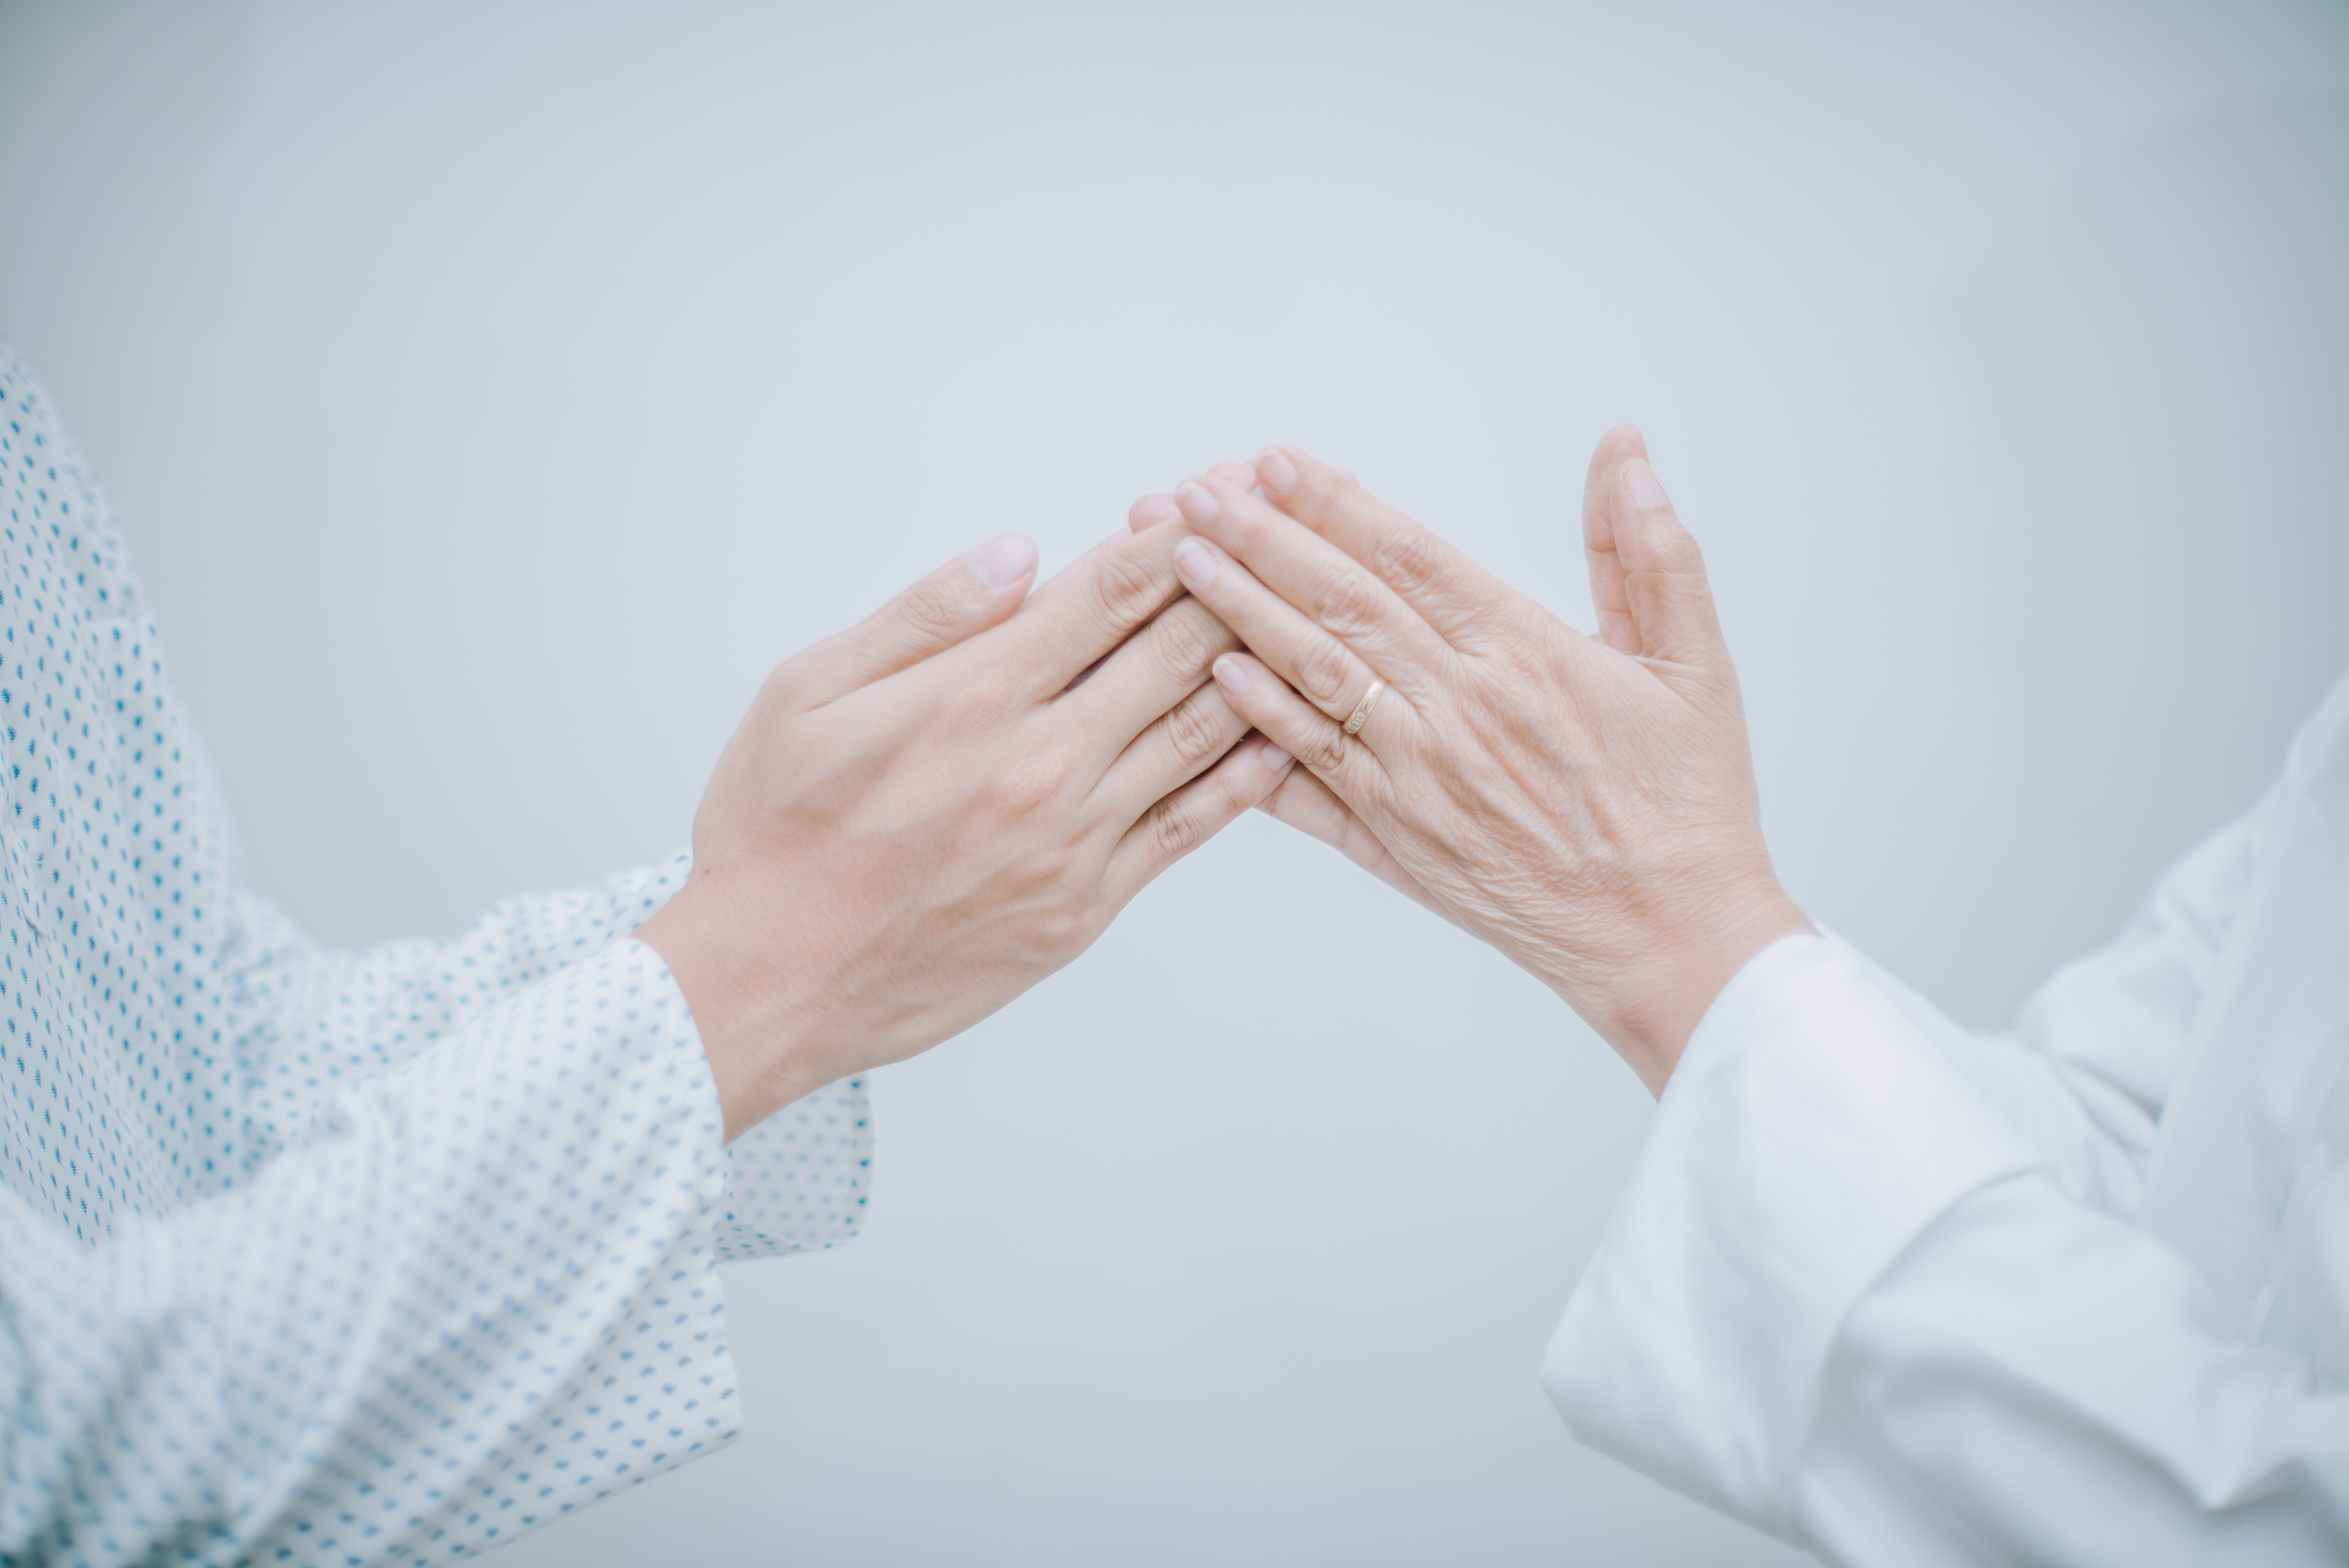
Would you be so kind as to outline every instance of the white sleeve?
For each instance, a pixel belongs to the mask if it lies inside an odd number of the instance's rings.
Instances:
[[[1888,982],[1832,938],[1792,938],[1766,948],[1716,999],[1668,1087],[1647,1150],[1552,1345],[1544,1380],[1579,1438],[1831,1561],[1856,1564],[2126,1563],[2338,1560],[2349,1536],[2349,1406],[2294,1358],[2245,1343],[2181,1259],[2064,1190],[2042,1153],[1912,1020]]]
[[[2253,1563],[2283,1568],[2349,1561],[2349,1394],[2321,1381],[2306,1360],[2245,1341],[2213,1294],[2184,1261],[2141,1232],[2070,1200],[2045,1176],[2031,1175],[1984,1188],[1940,1220],[1851,1310],[1823,1377],[1817,1420],[1796,1478],[1796,1533],[1829,1562],[1909,1568],[2034,1562],[2138,1568]]]
[[[739,1418],[713,1257],[724,1188],[720,1107],[689,1012],[655,953],[626,941],[512,995],[396,1068],[334,1092],[295,1144],[249,1180],[164,1220],[130,1223],[93,1248],[5,1190],[0,1197],[0,1561],[405,1561],[480,1549],[729,1440]]]
[[[321,949],[263,899],[234,891],[220,969],[239,1093],[241,1157],[225,1175],[247,1180],[298,1137],[327,1098],[426,1051],[515,992],[608,950],[660,909],[690,875],[690,857],[682,853],[658,865],[623,874],[595,887],[516,897],[495,906],[456,939],[401,941],[359,951]],[[823,1088],[736,1139],[725,1151],[726,1200],[716,1245],[720,1261],[778,1255],[843,1244],[859,1230],[869,1195],[871,1132],[867,1083],[858,1077]]]
[[[1793,1482],[1835,1335],[1852,1306],[1931,1223],[1970,1192],[2037,1165],[2035,1152],[1913,1026],[1852,950],[1830,939],[1800,936],[1771,945],[1733,979],[1705,1015],[1668,1084],[1647,1143],[1597,1253],[1570,1300],[1543,1369],[1546,1385],[1578,1438],[1705,1502],[1791,1539]]]
[[[1887,972],[1872,968],[1872,977],[1910,1022],[2032,1146],[2064,1191],[2105,1213],[2124,1217],[2135,1213],[2163,1111],[2184,1054],[2189,1031],[2248,886],[2257,848],[2275,814],[2280,788],[2256,809],[2210,837],[2166,873],[2114,943],[2058,970],[2027,1003],[2014,1032],[1980,1035],[1964,1029]]]

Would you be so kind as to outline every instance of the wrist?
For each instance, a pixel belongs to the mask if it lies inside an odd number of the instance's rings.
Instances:
[[[661,957],[690,1009],[721,1106],[727,1142],[835,1077],[811,1060],[815,1053],[801,1017],[778,981],[775,946],[741,937],[752,925],[725,881],[698,867],[686,885],[633,934]]]
[[[1815,935],[1814,926],[1772,880],[1766,890],[1758,888],[1750,897],[1707,905],[1703,920],[1661,935],[1647,946],[1646,958],[1607,985],[1599,1005],[1585,1015],[1653,1094],[1660,1099],[1694,1031],[1722,990],[1762,950],[1787,936]]]

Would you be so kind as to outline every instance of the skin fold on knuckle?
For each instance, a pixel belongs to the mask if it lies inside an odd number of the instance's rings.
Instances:
[[[1369,582],[1359,570],[1346,565],[1326,567],[1310,592],[1316,621],[1333,635],[1350,640],[1369,633],[1377,625],[1376,601]]]
[[[1432,584],[1442,575],[1441,556],[1430,535],[1406,524],[1390,528],[1374,548],[1371,568],[1381,580],[1404,594],[1416,593]]]
[[[1336,725],[1316,726],[1312,734],[1301,741],[1302,749],[1292,747],[1297,756],[1316,772],[1323,775],[1336,775],[1346,765],[1348,741]]]
[[[1352,670],[1351,662],[1342,646],[1325,638],[1314,638],[1299,653],[1295,661],[1296,688],[1307,700],[1325,710],[1335,709],[1344,700]]]
[[[1121,631],[1144,622],[1156,610],[1170,589],[1143,555],[1127,550],[1111,550],[1096,564],[1090,580],[1090,595],[1096,613],[1110,629]]]
[[[907,592],[900,609],[900,621],[924,642],[935,642],[952,634],[964,620],[965,606],[962,596],[946,582],[938,578],[931,578],[917,583]]]
[[[1175,682],[1188,685],[1203,677],[1212,659],[1219,651],[1211,618],[1205,608],[1193,604],[1182,604],[1160,616],[1153,628],[1151,642],[1162,675]]]
[[[1168,864],[1188,853],[1199,836],[1199,824],[1194,813],[1183,803],[1169,799],[1153,808],[1149,830],[1155,860],[1160,864]]]
[[[1219,705],[1195,696],[1180,704],[1166,716],[1167,741],[1177,761],[1186,767],[1195,767],[1216,754],[1228,742],[1216,709]]]

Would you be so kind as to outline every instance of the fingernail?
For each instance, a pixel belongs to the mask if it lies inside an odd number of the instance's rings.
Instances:
[[[1187,538],[1177,544],[1174,551],[1174,561],[1179,575],[1188,585],[1195,589],[1205,587],[1213,583],[1219,570],[1213,551],[1196,540]]]
[[[1202,524],[1212,519],[1221,507],[1214,496],[1203,487],[1194,482],[1187,481],[1175,491],[1173,498],[1185,517],[1194,524]]]
[[[1645,511],[1670,507],[1669,499],[1647,462],[1640,460],[1632,460],[1625,467],[1626,481],[1636,504]]]
[[[1032,569],[1036,559],[1035,545],[1030,539],[1015,533],[1007,533],[982,546],[968,557],[965,564],[974,576],[990,590],[997,590],[1017,581]]]
[[[1262,745],[1259,752],[1259,758],[1262,765],[1267,771],[1277,772],[1288,764],[1291,759],[1290,754],[1278,746],[1267,741]]]
[[[1177,513],[1167,497],[1154,495],[1139,499],[1129,510],[1129,531],[1138,532],[1171,519]]]
[[[1258,457],[1256,463],[1257,473],[1264,484],[1276,493],[1283,493],[1297,483],[1298,475],[1292,463],[1276,449],[1268,449]]]
[[[1229,692],[1235,697],[1244,697],[1250,689],[1250,680],[1246,671],[1234,656],[1226,655],[1216,660],[1211,667],[1214,678]]]

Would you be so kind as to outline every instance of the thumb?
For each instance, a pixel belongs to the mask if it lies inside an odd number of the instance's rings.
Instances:
[[[1638,654],[1646,661],[1710,670],[1726,663],[1726,654],[1702,556],[1696,541],[1680,522],[1668,497],[1643,456],[1624,462],[1615,480],[1613,543],[1621,565],[1623,600],[1638,640]]]
[[[1006,533],[923,578],[865,621],[807,649],[787,666],[797,706],[814,708],[911,666],[1003,622],[1023,603],[1035,572],[1038,557],[1034,543],[1022,534]]]
[[[1608,430],[1598,443],[1587,470],[1582,508],[1585,551],[1600,641],[1618,652],[1637,657],[1640,652],[1639,636],[1625,596],[1624,568],[1615,541],[1620,469],[1628,460],[1646,457],[1642,435],[1636,427],[1626,424]]]

